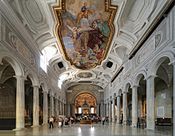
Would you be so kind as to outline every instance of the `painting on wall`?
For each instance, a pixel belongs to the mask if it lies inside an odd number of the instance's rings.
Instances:
[[[109,0],[62,0],[59,4],[59,6],[54,7],[55,15],[57,19],[58,25],[57,23],[56,30],[57,38],[60,43],[61,47],[62,48],[66,59],[73,65],[77,68],[84,70],[90,69],[95,67],[100,64],[105,58],[112,40],[114,33],[114,27],[113,23],[114,19],[117,9],[117,7],[111,5],[111,1]]]

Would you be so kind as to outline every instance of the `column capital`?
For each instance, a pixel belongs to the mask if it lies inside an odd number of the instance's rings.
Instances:
[[[171,65],[175,66],[175,61],[172,61],[168,64]]]
[[[138,85],[134,85],[130,88],[134,89],[132,88],[138,88],[140,86]]]
[[[48,92],[46,91],[42,91],[43,94],[48,94]]]
[[[15,77],[17,79],[21,79],[26,80],[26,77],[22,75],[15,75],[12,77]]]
[[[127,94],[129,92],[124,91],[126,92],[123,92],[123,94]]]
[[[153,74],[148,75],[145,79],[148,80],[148,79],[157,77],[157,75]]]
[[[54,97],[54,93],[51,92],[49,95],[51,96],[49,97]]]
[[[33,85],[33,88],[38,88],[39,90],[40,86],[38,85]]]

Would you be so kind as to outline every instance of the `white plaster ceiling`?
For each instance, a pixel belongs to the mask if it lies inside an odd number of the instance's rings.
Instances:
[[[56,0],[4,0],[15,13],[21,22],[25,27],[29,34],[33,39],[40,50],[40,51],[47,46],[54,45],[56,49],[57,47],[58,53],[51,58],[49,62],[50,66],[53,70],[59,77],[64,74],[68,74],[67,78],[63,81],[64,85],[63,88],[66,89],[72,86],[83,83],[91,84],[100,86],[104,88],[110,83],[115,74],[118,70],[128,59],[129,55],[133,50],[137,44],[148,30],[155,20],[160,13],[163,12],[163,8],[172,0],[112,0],[112,4],[117,5],[118,9],[115,19],[114,23],[116,32],[111,45],[110,49],[106,58],[100,65],[93,69],[85,71],[72,67],[65,59],[63,54],[61,54],[61,50],[54,33],[56,21],[53,14],[53,6],[60,2]],[[90,73],[92,76],[87,78],[76,76],[82,72]],[[114,62],[111,68],[106,67],[106,63],[109,61]],[[64,68],[58,68],[58,62],[63,62]]]

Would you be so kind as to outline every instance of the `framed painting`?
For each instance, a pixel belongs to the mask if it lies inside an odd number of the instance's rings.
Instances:
[[[59,44],[63,50],[62,50],[66,59],[70,62],[70,64],[80,69],[84,70],[88,70],[95,67],[100,64],[105,59],[107,54],[113,37],[115,32],[114,26],[113,22],[117,11],[117,7],[112,5],[110,0],[60,0],[57,6],[54,7],[54,13],[57,20],[57,24],[55,29],[55,33],[57,37]]]

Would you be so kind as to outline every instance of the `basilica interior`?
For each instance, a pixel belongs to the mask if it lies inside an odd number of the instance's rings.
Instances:
[[[127,136],[142,135],[149,136],[175,136],[175,44],[175,0],[0,0],[0,135],[17,136],[27,135],[34,136],[54,135],[67,136],[80,136],[84,135],[93,136],[114,136],[118,135]],[[68,126],[64,122],[61,128],[58,124],[60,118],[72,121]],[[51,130],[48,123],[50,117],[54,117],[54,128]]]

